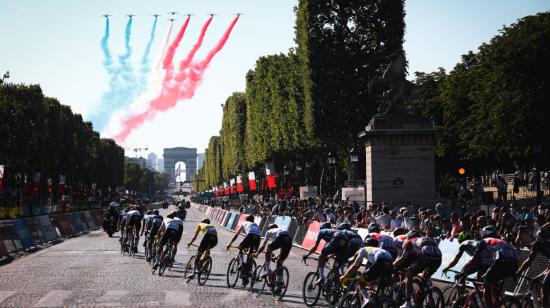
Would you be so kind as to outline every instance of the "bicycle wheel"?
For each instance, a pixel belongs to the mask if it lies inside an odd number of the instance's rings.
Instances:
[[[441,290],[435,286],[431,286],[427,288],[422,304],[422,307],[433,308],[444,308],[445,306],[445,301],[444,296]]]
[[[227,285],[230,288],[234,288],[236,284],[239,279],[240,274],[240,270],[237,270],[240,264],[239,257],[231,259],[231,260],[228,266],[226,277]]]
[[[452,305],[462,294],[461,287],[455,284],[449,284],[444,287],[441,291],[443,295],[444,301],[444,305],[448,307],[452,306]]]
[[[405,289],[404,283],[400,282],[396,284],[395,284],[391,287],[389,292],[391,299],[394,303],[398,307],[404,304],[406,300]]]
[[[194,262],[196,256],[194,254],[189,260],[186,265],[184,271],[184,278],[188,279],[187,278],[192,275],[191,274],[193,270]],[[188,283],[191,280],[187,280]]]
[[[354,291],[351,291],[342,296],[338,303],[337,307],[340,308],[361,308],[362,304],[362,295]]]
[[[303,283],[302,292],[303,301],[306,306],[311,307],[315,305],[318,301],[321,293],[321,288],[319,285],[315,285],[315,283],[319,278],[319,274],[316,272],[309,272],[306,276]]]
[[[500,301],[497,306],[497,307],[506,308],[521,308],[523,307],[520,301],[516,298],[512,296],[504,296]]]
[[[265,264],[264,265],[256,268],[251,278],[250,287],[253,293],[258,297],[262,294],[267,284],[267,282],[269,278],[268,277],[264,278],[260,278],[263,271]]]
[[[252,292],[252,285],[251,281],[253,278],[253,276],[258,267],[256,264],[255,260],[252,260],[248,273],[245,273],[243,274],[248,276],[249,283],[248,287],[248,291]],[[246,287],[245,285],[244,287]]]
[[[211,256],[207,256],[203,261],[200,269],[198,275],[198,284],[202,286],[206,283],[208,279],[211,272],[212,262]]]
[[[452,304],[452,308],[478,308],[476,301],[477,300],[474,300],[470,301],[467,305],[466,303],[468,296],[467,294],[461,296]],[[478,307],[481,308],[483,307]]]
[[[336,307],[342,295],[343,291],[342,287],[338,279],[337,271],[330,271],[326,278],[325,283],[326,294],[325,298],[327,301],[330,307]]]
[[[289,279],[289,272],[287,268],[283,266],[282,268],[283,272],[282,285],[281,284],[280,290],[278,290],[277,283],[278,279],[276,275],[274,276],[276,282],[272,284],[271,289],[272,295],[274,299],[278,301],[282,299],[286,293],[288,287]]]

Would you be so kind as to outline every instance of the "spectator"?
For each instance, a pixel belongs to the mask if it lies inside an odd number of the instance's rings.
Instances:
[[[389,208],[387,207],[383,207],[382,213],[383,214],[376,217],[376,221],[380,226],[382,229],[386,229],[390,228],[391,224],[391,219],[392,219],[389,213]]]

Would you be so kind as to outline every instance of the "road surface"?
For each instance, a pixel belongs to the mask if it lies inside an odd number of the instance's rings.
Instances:
[[[186,244],[190,239],[197,223],[204,218],[204,214],[193,208],[188,213],[174,268],[161,277],[151,274],[150,266],[144,261],[142,244],[135,258],[120,255],[117,232],[114,238],[109,238],[103,231],[95,231],[80,237],[66,240],[62,243],[20,258],[7,265],[0,267],[0,307],[191,307],[304,307],[301,296],[301,287],[303,279],[308,271],[315,269],[314,261],[308,268],[301,263],[302,250],[294,247],[286,262],[290,275],[290,284],[283,302],[277,302],[267,293],[258,298],[243,289],[227,289],[225,274],[229,261],[237,252],[225,252],[225,246],[234,234],[218,227],[219,244],[212,252],[213,264],[211,277],[205,286],[198,286],[196,279],[188,284],[183,277],[183,267],[193,252],[186,249]],[[319,306],[327,306],[321,299]],[[256,262],[263,264],[263,257]],[[166,214],[168,210],[163,210],[160,214]]]

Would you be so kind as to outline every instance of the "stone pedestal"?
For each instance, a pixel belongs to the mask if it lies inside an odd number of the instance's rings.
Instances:
[[[435,168],[434,147],[436,131],[430,122],[422,118],[404,114],[395,115],[375,116],[368,125],[365,131],[358,134],[365,142],[366,152],[366,193],[368,202],[411,203],[426,205],[433,205],[435,198]]]

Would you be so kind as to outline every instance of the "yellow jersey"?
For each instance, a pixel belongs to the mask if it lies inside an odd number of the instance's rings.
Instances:
[[[196,226],[195,233],[201,232],[205,234],[217,234],[216,228],[213,226],[209,224],[204,223],[200,223],[197,227]]]

